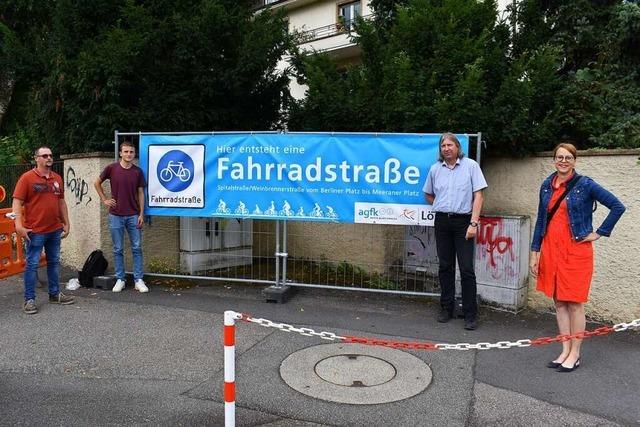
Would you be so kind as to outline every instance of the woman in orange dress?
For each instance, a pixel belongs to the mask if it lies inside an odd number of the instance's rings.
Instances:
[[[626,208],[615,196],[588,177],[579,175],[575,170],[577,150],[572,144],[558,144],[554,151],[555,172],[544,181],[540,190],[540,200],[537,219],[531,246],[530,271],[533,277],[537,277],[537,290],[554,299],[557,319],[560,334],[571,335],[584,331],[586,325],[584,305],[588,298],[593,270],[593,242],[604,236],[609,236],[614,226]],[[575,338],[562,343],[563,347],[561,354],[546,365],[560,372],[571,372],[580,366],[580,349],[582,340]],[[592,223],[593,202],[598,202],[609,208],[609,215],[594,233]]]

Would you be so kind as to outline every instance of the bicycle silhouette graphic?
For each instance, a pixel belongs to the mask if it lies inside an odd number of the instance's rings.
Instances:
[[[166,167],[160,171],[160,179],[164,182],[169,182],[175,175],[178,179],[183,182],[187,182],[191,177],[191,171],[183,166],[183,162],[179,162],[169,161]]]

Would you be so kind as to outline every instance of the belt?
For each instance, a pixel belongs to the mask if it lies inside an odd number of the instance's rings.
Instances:
[[[467,217],[471,216],[471,213],[460,213],[440,212],[436,212],[436,216],[447,217],[451,218],[454,217]]]

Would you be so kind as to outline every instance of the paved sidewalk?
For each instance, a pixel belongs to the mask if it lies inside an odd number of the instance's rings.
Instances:
[[[464,331],[462,319],[439,325],[435,320],[437,306],[427,300],[334,291],[302,290],[287,304],[263,303],[260,286],[214,284],[176,290],[152,285],[150,294],[135,293],[130,285],[120,295],[95,289],[78,289],[76,304],[69,306],[48,305],[45,290],[38,288],[38,314],[30,316],[21,312],[22,280],[15,276],[0,283],[0,425],[224,425],[222,328],[224,310],[235,310],[271,320],[338,334],[400,340],[423,340],[435,342],[495,342],[557,335],[554,316],[526,313],[516,315],[483,309],[478,331]],[[581,368],[570,374],[559,374],[544,365],[555,356],[560,345],[485,351],[404,351],[426,364],[432,373],[431,382],[418,394],[395,402],[374,404],[345,404],[314,398],[292,389],[279,374],[284,360],[304,349],[331,344],[326,341],[241,322],[237,326],[237,426],[379,426],[574,425],[579,426],[640,425],[640,332],[623,332],[585,340]]]

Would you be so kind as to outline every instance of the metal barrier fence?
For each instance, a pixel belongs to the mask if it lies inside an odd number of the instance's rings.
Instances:
[[[297,222],[202,218],[151,217],[149,226],[145,228],[144,247],[148,274],[152,276],[193,278],[226,281],[237,281],[283,285],[422,295],[439,295],[435,242],[432,227],[419,227],[422,235],[417,237],[412,234],[411,227],[362,224],[331,224],[312,222]],[[421,250],[421,260],[416,259],[416,247]]]
[[[12,197],[13,191],[18,180],[21,175],[34,167],[34,164],[15,164],[13,165],[0,165],[0,183],[4,188],[6,192],[6,196],[5,200],[0,202],[0,208],[10,208],[12,204]],[[53,163],[52,170],[62,176],[63,176],[63,161],[58,161]]]
[[[412,227],[403,226],[344,223],[324,223],[280,220],[270,221],[211,218],[171,217],[152,217],[152,225],[145,230],[144,247],[147,267],[145,273],[157,276],[176,278],[180,277],[273,284],[279,286],[320,287],[325,288],[416,295],[440,295],[437,277],[437,257],[432,227],[417,227],[418,231],[412,234]],[[120,140],[127,137],[136,143],[143,133],[115,131],[114,136],[114,153],[118,153]],[[475,149],[476,159],[480,161],[481,133],[468,135],[476,140]],[[209,134],[212,132],[172,132],[166,134],[177,135]]]
[[[440,294],[438,279],[438,260],[433,227],[335,223],[268,221],[208,218],[153,217],[145,232],[144,249],[148,268],[144,271],[151,276],[180,277],[214,280],[252,282],[281,286],[307,287],[436,297]],[[506,216],[481,216],[475,250],[475,266],[479,297],[484,301],[510,311],[518,311],[525,307],[528,288],[528,256],[530,225],[528,217]]]

